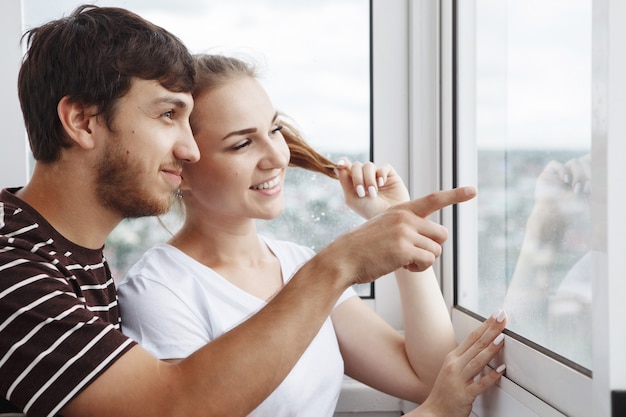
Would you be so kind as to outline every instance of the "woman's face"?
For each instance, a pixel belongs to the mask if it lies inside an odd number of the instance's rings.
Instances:
[[[200,209],[204,215],[216,218],[233,217],[271,219],[281,214],[284,207],[283,187],[285,172],[290,156],[288,147],[280,131],[276,112],[266,92],[255,78],[241,77],[229,81],[216,89],[199,95],[196,99],[191,118],[192,129],[200,151],[200,160],[196,163],[186,165],[183,170],[183,186],[188,212],[191,204]]]

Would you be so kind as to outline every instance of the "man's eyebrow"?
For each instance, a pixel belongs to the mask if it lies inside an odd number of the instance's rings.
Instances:
[[[244,129],[228,133],[225,137],[221,139],[224,140],[232,136],[235,136],[248,134],[256,132],[258,130],[255,128],[246,128],[248,129]],[[275,113],[272,120],[272,124],[277,120],[278,116],[278,112],[275,112]]]
[[[178,108],[187,108],[188,106],[187,102],[184,101],[178,98],[172,97],[160,97],[151,102],[155,105],[167,104],[172,105]]]

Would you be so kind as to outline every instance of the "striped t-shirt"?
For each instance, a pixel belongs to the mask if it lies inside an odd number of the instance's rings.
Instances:
[[[120,320],[115,286],[102,250],[92,250],[77,245],[64,238],[34,209],[14,195],[15,189],[0,192],[0,395],[31,416],[54,416],[65,405],[131,347],[135,344],[120,332]]]

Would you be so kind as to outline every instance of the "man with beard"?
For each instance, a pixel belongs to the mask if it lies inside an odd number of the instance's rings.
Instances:
[[[159,361],[121,333],[116,291],[102,248],[109,233],[123,218],[156,215],[167,211],[181,182],[181,164],[196,162],[200,156],[189,125],[194,77],[192,58],[183,44],[168,32],[123,9],[82,6],[69,16],[32,29],[25,35],[29,48],[19,73],[18,90],[29,140],[36,163],[30,183],[21,188],[4,189],[0,195],[0,397],[6,399],[0,411],[23,411],[30,416],[144,416],[245,415],[255,408],[283,380],[320,328],[342,292],[352,284],[369,282],[402,266],[415,270],[427,269],[438,256],[447,234],[444,228],[425,219],[432,211],[474,197],[475,189],[458,189],[438,193],[394,208],[335,241],[305,265],[263,310],[242,324],[175,365]],[[476,375],[502,346],[492,342],[505,326],[503,320],[489,319],[450,359],[454,368],[440,384],[444,389]],[[471,387],[473,395],[493,384],[499,375],[493,372]]]

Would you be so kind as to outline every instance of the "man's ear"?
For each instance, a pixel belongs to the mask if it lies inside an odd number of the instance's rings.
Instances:
[[[57,112],[61,122],[68,137],[80,147],[86,149],[93,149],[95,145],[92,129],[92,123],[97,123],[95,114],[93,112],[93,106],[85,106],[82,102],[70,100],[68,96],[64,96],[59,102],[57,106]]]

